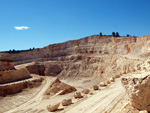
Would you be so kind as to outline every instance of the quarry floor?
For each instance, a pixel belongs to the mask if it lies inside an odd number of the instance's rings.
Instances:
[[[74,103],[70,105],[65,107],[61,106],[59,108],[56,112],[65,113],[109,113],[114,112],[122,106],[121,103],[122,100],[125,96],[126,95],[125,90],[121,84],[121,80],[122,79],[118,78],[116,80],[106,87],[102,88],[100,88],[100,90],[95,91],[91,88],[94,83],[88,82],[87,81],[89,80],[81,80],[83,79],[77,80],[63,80],[61,81],[66,82],[69,84],[73,86],[76,86],[77,90],[80,91],[83,89],[89,87],[92,93],[93,94],[84,94],[83,97],[84,98],[78,99],[73,98],[73,93],[68,94],[64,95],[57,95],[57,94],[51,97],[44,95],[43,95],[46,90],[51,83],[54,79],[54,78],[49,77],[45,77],[45,83],[41,86],[39,87],[39,91],[35,94],[33,93],[32,97],[27,99],[29,100],[25,102],[18,106],[15,106],[5,113],[48,113],[48,110],[46,109],[47,105],[54,104],[59,103],[57,102],[62,102],[63,99],[66,99],[71,98],[73,102]],[[7,104],[8,106],[10,105],[8,104]]]
[[[117,110],[117,106],[119,108],[121,107],[116,105],[119,105],[121,101],[126,94],[124,89],[122,85],[121,86],[121,82],[120,79],[117,79],[115,83],[112,84],[104,89],[100,91],[95,91],[97,92],[92,91],[96,94],[94,94],[85,99],[82,100],[84,101],[80,101],[74,104],[73,104],[67,108],[62,111],[61,113],[107,113],[105,112],[109,113],[114,111]]]

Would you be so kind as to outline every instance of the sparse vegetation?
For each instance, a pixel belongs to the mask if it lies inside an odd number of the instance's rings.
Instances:
[[[119,33],[117,31],[116,33],[116,37],[120,37]]]
[[[129,37],[131,35],[127,34],[126,37]]]
[[[112,36],[116,36],[114,31],[113,33],[112,31]]]
[[[34,50],[35,49],[34,46],[32,50],[31,48],[27,50],[14,50],[16,49],[11,50],[11,49],[8,51],[2,51],[2,53],[8,53],[12,54],[17,53],[25,52]]]
[[[103,32],[100,32],[100,36],[103,36],[102,33]]]

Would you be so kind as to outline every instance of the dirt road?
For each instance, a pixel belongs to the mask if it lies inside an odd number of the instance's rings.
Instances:
[[[64,108],[64,110],[58,112],[65,113],[107,113],[111,113],[126,94],[125,91],[125,90],[121,84],[121,82],[120,78],[113,83],[111,85],[100,91],[96,91],[96,93],[87,98],[83,98],[83,100],[75,102],[73,102],[73,104],[69,106]],[[39,93],[33,98],[27,102],[18,107],[11,110],[5,113],[41,113],[45,113],[49,112],[46,110],[46,104],[43,100],[42,102],[43,93],[45,92],[49,85],[52,80],[50,78],[46,77],[46,81],[47,81],[45,85]],[[51,101],[47,100],[49,104],[49,102]],[[37,109],[38,108],[40,109]]]
[[[32,99],[21,105],[17,107],[6,112],[4,113],[16,113],[18,111],[25,109],[29,109],[40,103],[42,100],[44,92],[46,91],[50,84],[52,80],[48,77],[45,77],[46,83],[43,87],[37,94],[38,95],[35,95]]]
[[[108,112],[106,113],[111,113],[112,111],[121,100],[126,94],[124,89],[122,85],[121,84],[121,80],[119,79],[117,79],[115,83],[114,83],[109,87],[104,90],[100,91],[94,95],[78,103],[76,103],[71,106],[70,106],[60,113],[103,113]]]

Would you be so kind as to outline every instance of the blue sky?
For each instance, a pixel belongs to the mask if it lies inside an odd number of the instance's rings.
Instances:
[[[0,0],[0,40],[1,38],[0,45],[0,51],[8,50],[13,49],[19,50],[33,48],[40,48],[46,46],[50,44],[63,42],[65,41],[77,39],[102,32],[104,34],[110,35],[113,31],[118,32],[122,35],[130,34],[131,35],[141,36],[145,35],[150,34],[150,9],[149,4],[150,6],[150,0]]]

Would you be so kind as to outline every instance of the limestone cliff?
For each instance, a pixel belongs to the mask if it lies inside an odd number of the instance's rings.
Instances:
[[[15,61],[15,62],[20,61],[25,61],[27,60],[32,61],[36,59],[53,58],[65,56],[75,55],[79,54],[83,55],[105,55],[107,54],[112,55],[117,54],[124,55],[128,54],[140,56],[143,57],[140,55],[147,55],[149,54],[148,50],[149,51],[150,36],[149,35],[142,37],[118,37],[106,36],[102,36],[94,35],[96,36],[91,36],[87,37],[77,40],[70,41],[62,43],[50,45],[46,47],[40,49],[36,49],[31,51],[13,54],[4,53],[0,53],[0,59],[4,59],[3,58]]]
[[[26,68],[21,68],[23,69],[16,70],[12,70],[0,72],[0,84],[9,83],[10,82],[14,82],[19,80],[28,79],[26,78],[31,78],[30,74]]]
[[[46,47],[43,48],[21,53],[13,54],[0,53],[0,58],[4,58],[2,57],[14,59],[15,63],[18,64],[35,61],[33,62],[38,62],[33,65],[27,66],[27,68],[30,73],[42,75],[54,76],[58,75],[60,77],[93,77],[96,81],[101,81],[105,80],[106,81],[113,77],[119,76],[123,74],[142,70],[145,68],[146,69],[144,66],[142,67],[143,62],[147,57],[149,54],[149,50],[150,36],[138,37],[120,37],[104,36],[100,36],[96,35],[98,36],[91,36],[80,39],[57,44],[50,45]]]

